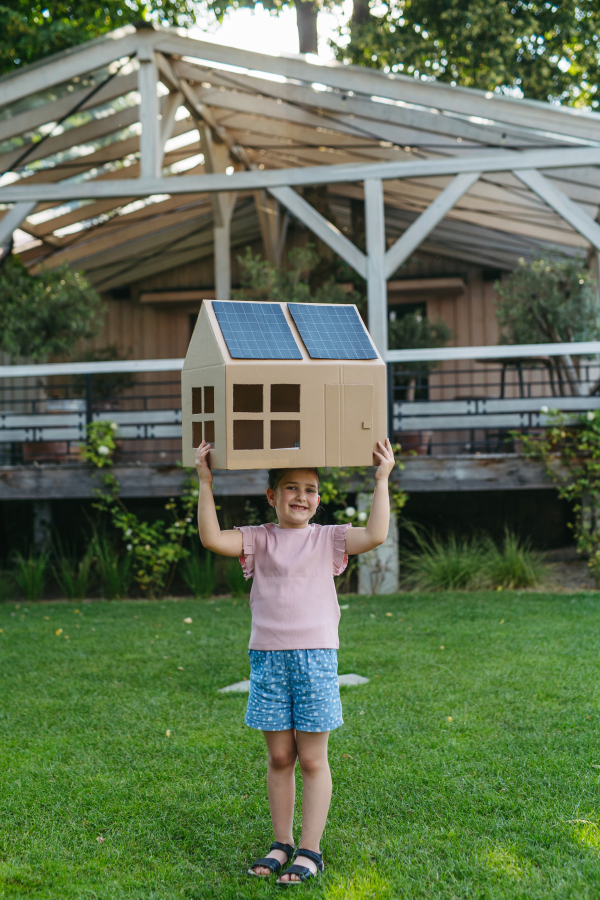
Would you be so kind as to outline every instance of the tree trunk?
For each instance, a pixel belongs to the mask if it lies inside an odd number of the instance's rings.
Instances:
[[[353,25],[364,25],[369,21],[370,13],[370,9],[369,0],[354,0],[353,5],[353,10],[350,22],[351,31]]]
[[[305,53],[318,54],[317,20],[318,12],[318,8],[317,3],[312,0],[296,0],[297,24],[299,39],[299,49],[300,53]]]

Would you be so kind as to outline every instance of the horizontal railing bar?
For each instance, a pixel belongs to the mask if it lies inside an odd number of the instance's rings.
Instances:
[[[600,397],[596,395],[584,397],[561,397],[514,399],[489,399],[484,397],[470,400],[435,401],[395,401],[394,406],[394,415],[417,417],[471,415],[476,414],[487,415],[495,413],[542,413],[542,407],[564,411],[585,411],[600,408]]]
[[[144,372],[179,371],[183,369],[184,358],[178,359],[124,360],[119,361],[66,363],[0,366],[0,378],[31,377],[39,377],[61,375],[125,373]]]
[[[430,348],[415,350],[388,350],[385,356],[387,363],[417,362],[455,360],[488,360],[510,358],[530,358],[549,356],[555,357],[567,354],[578,356],[583,356],[600,354],[600,341],[513,345]]]

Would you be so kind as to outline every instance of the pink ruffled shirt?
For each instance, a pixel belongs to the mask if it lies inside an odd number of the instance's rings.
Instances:
[[[330,649],[339,648],[338,627],[340,612],[333,576],[343,573],[348,561],[345,543],[345,534],[350,525],[322,526],[315,524],[299,529],[283,529],[271,523],[262,525],[237,527],[243,538],[243,554],[240,559],[246,579],[253,578],[250,600],[252,624],[249,648],[256,650]]]

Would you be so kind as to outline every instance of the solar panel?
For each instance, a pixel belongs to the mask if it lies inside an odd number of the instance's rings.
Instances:
[[[299,304],[289,303],[288,307],[308,352],[311,358],[320,359],[375,359],[377,355],[355,307],[346,305]]]
[[[213,308],[229,351],[233,358],[252,359],[302,359],[302,355],[297,345],[280,305],[275,303],[255,302],[235,302],[213,301]]]

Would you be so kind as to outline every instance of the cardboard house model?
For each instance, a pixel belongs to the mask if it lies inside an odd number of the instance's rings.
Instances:
[[[202,439],[212,443],[210,466],[215,469],[252,469],[295,466],[340,466],[373,465],[373,449],[386,435],[386,367],[353,305],[222,301],[203,301],[182,371],[182,411],[183,465],[193,466],[196,450]]]

